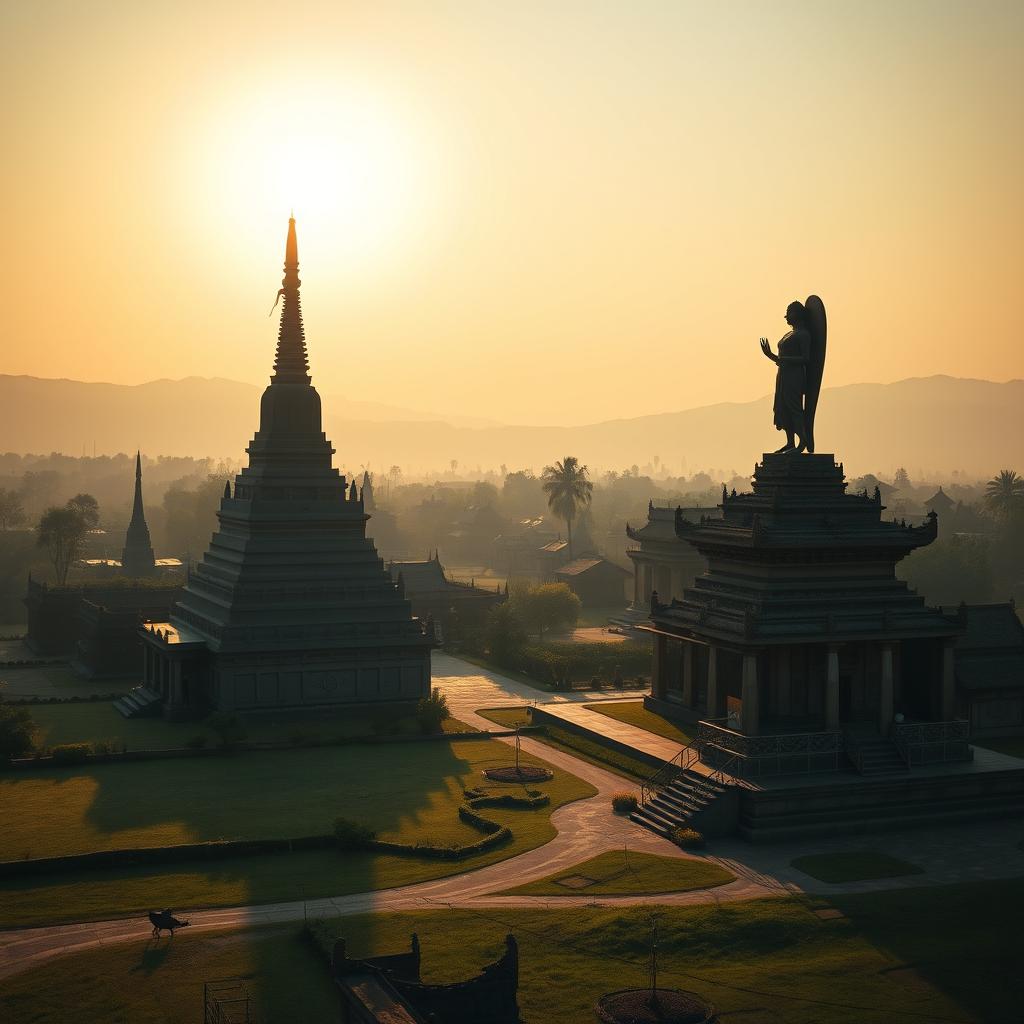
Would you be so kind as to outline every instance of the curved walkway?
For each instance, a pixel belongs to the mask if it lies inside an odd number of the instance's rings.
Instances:
[[[736,881],[716,888],[646,896],[583,896],[535,897],[494,895],[510,888],[564,870],[602,852],[622,847],[681,858],[692,856],[610,810],[610,793],[630,785],[618,776],[524,736],[522,749],[593,784],[597,795],[559,808],[550,818],[558,833],[549,843],[515,857],[457,875],[400,888],[318,900],[185,912],[193,929],[240,928],[326,916],[457,906],[524,907],[662,904],[680,906],[803,893],[823,896],[1024,876],[1024,854],[1019,847],[1024,825],[1014,820],[856,839],[849,837],[773,847],[755,847],[736,841],[717,841],[707,858],[736,874]],[[0,980],[54,957],[100,945],[145,938],[151,933],[148,920],[137,918],[0,931]],[[475,713],[476,709],[536,701],[549,695],[446,655],[435,655],[434,680],[447,694],[454,715],[482,729],[492,724]],[[922,867],[924,874],[856,883],[834,884],[820,883],[791,867],[790,860],[805,854],[854,849],[869,846]],[[555,698],[575,703],[595,700],[599,694],[573,694]]]

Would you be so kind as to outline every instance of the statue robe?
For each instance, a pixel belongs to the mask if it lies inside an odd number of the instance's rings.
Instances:
[[[805,439],[804,403],[807,384],[807,367],[811,341],[809,333],[801,327],[784,336],[778,344],[779,363],[777,373],[774,403],[774,423],[777,429],[796,434]]]

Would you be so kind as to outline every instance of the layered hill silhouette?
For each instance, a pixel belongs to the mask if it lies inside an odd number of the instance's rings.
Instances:
[[[783,439],[771,426],[771,397],[743,403],[722,403],[676,412],[566,427],[492,425],[453,414],[427,413],[324,394],[324,427],[338,452],[337,465],[385,470],[396,463],[407,472],[446,469],[454,458],[466,472],[478,467],[539,468],[571,452],[593,467],[614,468],[650,463],[655,455],[674,473],[712,467],[748,472],[763,451],[775,449]],[[150,455],[242,457],[258,421],[260,387],[223,379],[160,380],[134,386],[0,375],[0,451],[80,454],[143,450]],[[1024,381],[996,382],[933,375],[884,385],[868,383],[823,389],[816,429],[819,452],[833,452],[852,472],[889,471],[903,464],[912,472],[961,470],[984,475],[1005,467],[1024,468]]]

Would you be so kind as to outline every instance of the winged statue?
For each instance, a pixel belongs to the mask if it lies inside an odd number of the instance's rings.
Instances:
[[[814,423],[824,370],[827,335],[827,321],[823,301],[816,295],[810,295],[805,302],[794,301],[786,308],[785,319],[792,329],[778,341],[777,352],[773,352],[767,337],[759,339],[763,354],[777,365],[774,405],[774,425],[786,433],[786,442],[775,454],[798,454],[803,452],[814,453]]]

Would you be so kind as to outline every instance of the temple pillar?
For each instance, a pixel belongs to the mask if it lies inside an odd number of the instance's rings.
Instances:
[[[651,596],[654,589],[653,582],[653,566],[649,563],[645,563],[643,567],[643,584],[642,607],[650,609]]]
[[[752,653],[743,654],[742,671],[741,706],[741,731],[747,736],[756,736],[759,732],[759,686],[757,672],[757,655]]]
[[[682,570],[674,566],[670,572],[671,585],[670,592],[670,598],[681,599],[683,587],[682,584]]]
[[[633,608],[642,608],[644,604],[642,592],[643,563],[634,560],[634,589]]]
[[[774,680],[775,698],[778,714],[783,717],[792,716],[792,696],[790,662],[790,651],[788,647],[783,647],[775,649],[775,676]]]
[[[682,701],[685,706],[692,708],[694,704],[693,669],[693,645],[685,640],[682,643]]]
[[[956,707],[954,642],[950,639],[943,642],[942,659],[941,690],[941,720],[947,722],[954,720]]]
[[[707,685],[706,692],[706,715],[710,720],[718,717],[719,702],[718,697],[717,666],[717,648],[709,644],[708,651]]]
[[[657,634],[653,647],[652,670],[652,696],[657,699],[664,700],[666,695],[666,682],[665,678],[666,666],[666,649],[667,641],[665,635]]]
[[[893,647],[891,643],[882,643],[880,653],[881,660],[880,668],[879,732],[884,737],[888,736],[894,718],[894,684],[893,661]]]
[[[837,645],[829,645],[827,659],[827,671],[825,701],[825,729],[832,732],[839,731],[839,654]]]
[[[182,680],[182,667],[180,662],[175,661],[170,664],[170,703],[175,706],[181,706],[183,703]]]

